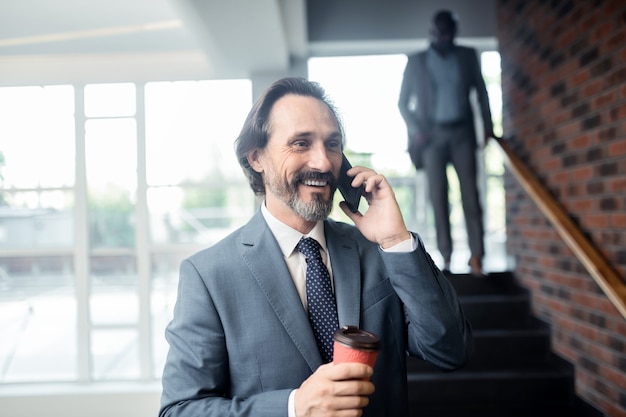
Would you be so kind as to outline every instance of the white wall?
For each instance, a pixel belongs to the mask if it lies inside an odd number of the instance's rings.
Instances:
[[[122,384],[93,386],[89,387],[78,385],[48,386],[44,395],[43,386],[30,388],[24,385],[9,392],[5,389],[0,390],[0,416],[5,417],[154,417],[158,415],[161,388],[159,383],[148,383],[144,386],[126,386]]]

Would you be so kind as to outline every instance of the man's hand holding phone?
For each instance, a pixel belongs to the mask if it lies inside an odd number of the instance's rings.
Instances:
[[[393,190],[385,177],[368,168],[357,166],[352,171],[353,176],[349,176],[346,172],[352,168],[344,155],[344,161],[339,179],[339,188],[345,200],[340,205],[346,215],[351,219],[362,234],[369,240],[377,243],[384,249],[409,239],[410,235],[404,221]],[[367,210],[363,215],[357,210],[361,195],[364,196],[368,204]],[[357,187],[351,186],[353,181]]]

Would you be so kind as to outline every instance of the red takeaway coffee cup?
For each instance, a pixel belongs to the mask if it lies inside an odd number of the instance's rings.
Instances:
[[[333,363],[355,362],[367,364],[373,367],[376,361],[377,355],[380,348],[380,341],[379,337],[372,333],[359,329],[355,326],[343,326],[334,333],[334,350]]]

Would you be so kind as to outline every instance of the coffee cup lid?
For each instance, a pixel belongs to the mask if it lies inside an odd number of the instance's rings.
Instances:
[[[370,351],[378,351],[380,348],[380,338],[373,333],[362,330],[355,326],[347,325],[337,330],[334,334],[334,340],[345,345],[355,349]]]

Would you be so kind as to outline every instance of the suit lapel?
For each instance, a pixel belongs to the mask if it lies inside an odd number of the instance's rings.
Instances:
[[[335,296],[337,304],[339,323],[340,327],[346,325],[352,325],[359,326],[360,322],[361,296],[361,274],[358,250],[356,241],[340,233],[337,228],[335,223],[331,221],[325,221],[325,228],[326,242],[330,254],[335,292]]]
[[[242,243],[241,256],[271,305],[278,319],[284,327],[287,333],[313,371],[322,363],[319,351],[307,317],[277,242],[259,210],[247,225],[242,229]]]

